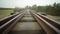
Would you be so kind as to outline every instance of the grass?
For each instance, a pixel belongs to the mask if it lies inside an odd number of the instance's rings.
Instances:
[[[60,23],[60,16],[55,16],[47,15],[48,17]]]
[[[10,13],[14,12],[12,11],[14,10],[0,10],[0,18],[5,16],[10,15]]]

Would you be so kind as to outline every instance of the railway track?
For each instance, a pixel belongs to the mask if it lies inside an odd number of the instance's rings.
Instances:
[[[45,31],[47,34],[60,34],[60,24],[59,24],[52,20],[46,17],[45,16],[38,13],[32,13],[32,14],[34,17],[38,22]]]
[[[0,22],[1,24],[0,25],[0,34],[7,34],[10,30],[16,23],[16,22],[20,21],[18,20],[22,18],[22,16],[26,13],[24,12],[16,14],[3,18]]]
[[[1,20],[0,21],[0,34],[60,34],[60,26],[59,28],[60,25],[60,24],[59,24],[52,20],[38,13],[36,13],[29,11],[24,11],[26,12],[21,12],[10,16],[6,17]]]

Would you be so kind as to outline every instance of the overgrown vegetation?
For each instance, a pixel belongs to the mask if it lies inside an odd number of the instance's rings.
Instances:
[[[25,9],[23,8],[15,7],[14,10],[14,12],[19,12]]]
[[[9,15],[12,13],[13,13],[13,8],[0,8],[0,16],[4,16]]]
[[[34,5],[31,7],[29,8],[32,9],[39,12],[44,12],[50,15],[59,16],[60,16],[60,3],[55,3],[52,5],[42,6],[38,6]]]
[[[58,4],[54,3],[53,6],[47,6],[46,11],[47,14],[56,15],[56,16],[60,16],[60,3],[56,3]]]

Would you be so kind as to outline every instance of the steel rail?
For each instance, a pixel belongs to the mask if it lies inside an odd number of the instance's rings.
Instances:
[[[13,26],[14,25],[19,21],[17,20],[21,20],[19,19],[23,17],[22,16],[26,13],[24,12],[20,14],[19,14],[12,19],[11,19],[4,24],[0,26],[0,32],[1,34],[5,34],[9,32],[9,31]]]
[[[60,30],[51,24],[47,21],[45,20],[41,17],[35,13],[31,12],[32,14],[41,26],[45,31],[47,34],[60,34]]]
[[[9,16],[7,16],[2,19],[0,19],[0,27],[2,25],[11,19],[18,15],[20,13],[17,13]]]
[[[60,30],[60,24],[57,22],[41,14],[37,13],[37,15],[38,15],[44,19],[51,24]]]

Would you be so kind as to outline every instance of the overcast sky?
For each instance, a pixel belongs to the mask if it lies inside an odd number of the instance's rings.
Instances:
[[[46,5],[53,4],[55,2],[59,3],[60,1],[60,0],[0,0],[0,7],[13,8],[16,6],[20,7],[24,7],[28,5],[29,6],[36,5],[34,4],[44,6]]]

